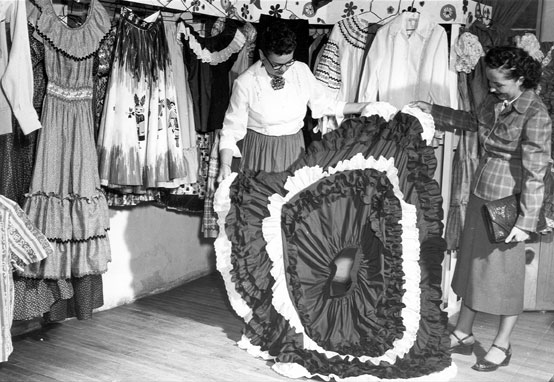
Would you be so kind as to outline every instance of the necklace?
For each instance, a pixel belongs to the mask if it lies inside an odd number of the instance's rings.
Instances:
[[[285,79],[282,76],[270,75],[271,79],[271,85],[274,90],[279,90],[283,88],[284,88],[285,83]]]

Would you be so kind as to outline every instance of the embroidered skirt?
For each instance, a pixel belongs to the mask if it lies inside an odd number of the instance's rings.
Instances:
[[[160,187],[167,188],[175,188],[187,182],[187,167],[183,148],[184,144],[176,99],[176,94],[168,46],[161,17],[157,12],[148,19],[140,18],[127,8],[123,7],[117,33],[117,41],[114,54],[114,61],[108,86],[98,138],[99,169],[101,184],[125,193],[144,194],[147,189]]]

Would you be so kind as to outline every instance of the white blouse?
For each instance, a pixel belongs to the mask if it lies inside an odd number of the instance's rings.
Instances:
[[[284,73],[285,87],[279,90],[274,90],[271,86],[271,79],[260,60],[249,68],[235,80],[232,93],[221,131],[220,149],[232,149],[234,157],[242,157],[236,143],[245,137],[248,128],[263,135],[278,136],[295,134],[302,129],[307,106],[311,108],[313,118],[319,118],[325,115],[342,115],[345,103],[332,100],[322,85],[315,77],[305,63],[297,61]]]
[[[26,1],[18,0],[0,0],[0,76],[2,91],[0,91],[0,134],[7,134],[12,132],[11,116],[13,112],[18,121],[23,132],[27,134],[42,127],[39,118],[33,106],[33,78],[29,39],[27,25]],[[5,32],[7,23],[9,23],[9,30],[11,38],[11,48],[8,52],[8,37]]]
[[[368,53],[367,68],[362,75],[359,101],[386,101],[400,109],[405,105],[414,100],[421,100],[445,106],[451,106],[448,74],[449,68],[447,36],[444,28],[436,23],[430,21],[421,14],[413,32],[409,34],[407,30],[410,26],[413,13],[409,12],[404,12],[379,29]]]

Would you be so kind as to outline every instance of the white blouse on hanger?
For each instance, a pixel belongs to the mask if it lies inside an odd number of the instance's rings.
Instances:
[[[429,21],[421,14],[414,30],[408,34],[409,23],[414,16],[412,12],[404,12],[379,29],[370,49],[361,81],[359,101],[386,101],[400,109],[411,101],[420,100],[434,103],[445,106],[451,106],[448,75],[449,67],[447,38],[445,29],[437,23]]]
[[[27,23],[26,2],[21,0],[0,0],[0,76],[2,91],[0,91],[0,134],[7,134],[12,132],[12,111],[17,119],[24,134],[28,134],[40,128],[41,124],[38,116],[33,106],[33,78],[31,57]],[[10,37],[6,36],[6,26],[8,22]],[[8,39],[11,39],[11,47],[8,51]]]

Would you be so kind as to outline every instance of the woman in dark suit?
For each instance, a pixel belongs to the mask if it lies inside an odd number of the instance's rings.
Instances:
[[[471,330],[478,311],[500,316],[499,328],[491,347],[483,359],[478,361],[472,368],[479,371],[493,371],[499,367],[508,365],[512,354],[510,336],[519,315],[523,309],[523,298],[525,267],[525,241],[536,228],[544,196],[544,177],[548,168],[551,150],[551,136],[552,122],[544,105],[534,90],[540,79],[542,66],[523,50],[515,47],[495,47],[488,51],[485,59],[490,91],[482,104],[472,113],[417,101],[411,104],[433,116],[437,128],[448,131],[459,129],[478,131],[480,146],[480,162],[473,179],[457,264],[452,283],[453,291],[462,298],[462,306],[456,326],[450,335],[452,351],[471,354],[475,339]],[[521,194],[519,202],[520,211],[515,225],[503,243],[494,243],[489,240],[481,210],[485,202],[517,194]]]

